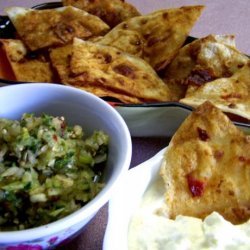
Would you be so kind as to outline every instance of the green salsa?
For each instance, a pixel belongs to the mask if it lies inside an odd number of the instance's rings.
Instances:
[[[109,138],[107,134],[102,131],[94,131],[92,135],[85,138],[83,130],[79,125],[71,126],[67,125],[64,117],[55,117],[44,114],[40,117],[36,117],[32,114],[24,114],[20,121],[4,119],[0,119],[0,230],[4,231],[25,229],[47,224],[65,216],[79,209],[96,196],[99,191],[103,188],[102,176],[108,152],[108,144]]]

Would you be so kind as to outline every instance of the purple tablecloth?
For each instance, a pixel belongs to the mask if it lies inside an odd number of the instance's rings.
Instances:
[[[250,23],[250,0],[167,0],[130,0],[129,2],[133,4],[143,13],[148,13],[155,10],[164,8],[177,7],[184,5],[192,5],[201,4],[206,6],[205,10],[197,23],[193,29],[190,35],[196,37],[202,37],[211,34],[234,34],[236,37],[236,43],[239,50],[250,55],[249,23]],[[108,217],[108,205],[106,204],[93,219],[74,240],[63,247],[58,248],[62,250],[81,250],[85,249],[92,250],[97,250],[102,249],[102,244]],[[133,153],[131,167],[135,166],[151,157],[161,149],[168,145],[169,140],[166,138],[133,138]],[[28,7],[45,2],[50,2],[47,0],[25,0],[27,1],[10,0],[6,1],[0,0],[0,14],[4,14],[4,8],[10,6],[23,6]]]

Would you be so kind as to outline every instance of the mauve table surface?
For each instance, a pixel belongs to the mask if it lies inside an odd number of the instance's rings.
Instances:
[[[196,37],[203,37],[212,34],[234,34],[236,38],[236,44],[238,49],[246,54],[250,54],[250,35],[249,31],[250,15],[250,0],[153,0],[130,0],[129,2],[135,5],[141,13],[147,13],[159,9],[175,7],[179,7],[185,5],[194,5],[201,4],[207,6],[191,32],[190,35]],[[102,248],[103,239],[108,218],[108,204],[106,204],[76,238],[66,245],[57,249],[66,250],[81,250],[85,249],[92,250],[98,250]],[[168,145],[169,139],[165,137],[159,138],[132,138],[133,148],[131,167],[135,166],[155,155],[159,151]],[[9,1],[0,0],[0,15],[4,15],[4,8],[10,6],[19,6],[30,7],[40,3],[49,2],[48,0],[28,0],[24,1],[18,0],[7,0]]]

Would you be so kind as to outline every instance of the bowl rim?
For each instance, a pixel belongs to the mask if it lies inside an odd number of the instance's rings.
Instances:
[[[47,237],[56,233],[67,229],[74,225],[80,224],[82,220],[86,219],[91,216],[95,214],[109,199],[114,191],[120,180],[124,174],[129,168],[131,160],[132,154],[132,145],[130,133],[128,128],[124,120],[118,112],[110,105],[106,102],[100,98],[91,93],[75,88],[71,86],[67,86],[58,84],[44,83],[28,83],[30,84],[23,83],[23,84],[4,86],[0,88],[0,93],[6,89],[13,89],[26,87],[31,86],[37,88],[61,89],[65,89],[66,91],[70,91],[72,95],[81,95],[85,98],[95,100],[99,107],[103,106],[107,111],[112,113],[112,115],[116,120],[119,125],[119,129],[123,132],[124,136],[123,139],[124,147],[126,151],[123,162],[119,164],[119,168],[116,179],[112,179],[112,182],[107,184],[94,198],[81,208],[70,214],[60,219],[50,223],[33,228],[16,231],[4,231],[0,232],[0,240],[1,244],[20,242],[31,241],[39,238]]]

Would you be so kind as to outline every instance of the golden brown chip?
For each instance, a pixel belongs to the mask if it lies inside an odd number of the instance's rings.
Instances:
[[[109,30],[109,26],[99,18],[84,11],[70,6],[52,9],[40,10],[29,9],[20,7],[12,7],[5,9],[8,15],[15,27],[18,33],[27,46],[32,50],[35,50],[46,47],[65,44],[71,42],[74,37],[85,39],[96,36],[105,34]]]
[[[49,61],[45,57],[45,56],[39,53],[33,54],[28,54],[27,49],[21,40],[11,39],[1,39],[0,42],[2,44],[8,60],[11,66],[17,81],[30,82],[53,82],[53,73]]]
[[[186,104],[191,106],[196,107],[202,103],[207,100],[211,101],[214,105],[221,109],[222,111],[234,114],[245,118],[250,120],[250,59],[245,66],[240,69],[232,76],[228,78],[220,78],[211,82],[206,83],[196,89],[189,92],[189,89],[185,97],[179,101]]]
[[[140,15],[140,14],[136,8],[130,4],[122,0],[97,0],[93,1],[85,0],[63,0],[63,5],[71,5],[75,7],[79,8],[99,17],[111,27],[113,27],[122,22],[132,17]]]
[[[79,75],[75,75],[71,72],[70,65],[72,55],[73,51],[73,45],[69,44],[71,45],[68,45],[52,49],[50,55],[52,63],[54,67],[57,71],[60,78],[61,82],[67,85],[72,85],[79,88],[92,93],[100,97],[110,97],[115,98],[125,103],[138,103],[142,102],[142,101],[135,97],[128,95],[124,95],[123,93],[115,92],[111,89],[105,86],[103,86],[93,83],[86,83],[86,80],[81,78],[83,78],[81,74]]]
[[[122,52],[121,51],[109,46],[105,46],[89,42],[85,42],[79,39],[74,39],[73,53],[71,63],[71,69],[73,74],[77,75],[81,74],[87,83],[89,82],[104,86],[111,88],[115,91],[136,97],[137,98],[152,101],[163,101],[170,100],[170,97],[168,89],[155,72],[145,61],[141,59]]]
[[[122,51],[141,58],[144,59],[145,55],[144,56],[145,51],[144,48],[146,47],[146,43],[139,32],[133,30],[129,30],[121,29],[118,27],[113,29],[113,30],[103,37],[95,38],[94,42],[97,42],[103,45],[112,46]]]
[[[166,69],[165,72],[165,78],[164,80],[175,93],[177,100],[184,97],[188,85],[192,85],[194,90],[198,86],[218,78],[225,77],[229,77],[242,67],[248,62],[248,58],[236,49],[233,36],[214,35],[210,35],[204,38],[198,39],[180,49],[177,55]]]
[[[163,163],[161,168],[161,172],[166,186],[166,203],[168,207],[169,217],[174,218],[178,215],[184,215],[203,218],[215,210],[219,213],[226,219],[236,224],[244,222],[250,218],[250,158],[249,154],[250,150],[250,137],[246,135],[241,131],[218,109],[208,102],[205,102],[184,121],[171,140],[169,147],[165,154]]]
[[[203,6],[187,6],[179,8],[169,9],[157,11],[149,14],[132,18],[118,25],[114,28],[99,41],[101,44],[113,46],[128,53],[130,53],[139,56],[148,62],[154,69],[159,70],[165,67],[171,61],[185,41],[189,33],[203,10]]]
[[[84,89],[89,90],[91,89],[93,93],[99,96],[108,96],[117,98],[126,103],[154,102],[170,100],[171,98],[167,87],[154,71],[146,62],[141,59],[122,52],[112,47],[102,45],[90,42],[83,41],[78,38],[74,39],[73,47],[65,53],[63,48],[59,48],[52,50],[51,55],[52,64],[54,65],[58,72],[63,83],[72,85]]]
[[[92,93],[100,97],[110,97],[115,98],[125,103],[137,103],[141,101],[137,98],[131,96],[125,95],[122,92],[121,94],[118,92],[114,92],[110,89],[103,86],[92,84],[83,84],[85,80],[82,80],[82,75],[75,75],[71,72],[70,65],[73,50],[73,46],[72,44],[60,47],[51,50],[50,55],[51,60],[54,67],[57,71],[60,78],[61,82],[67,85],[72,85],[79,88]]]
[[[103,98],[107,98],[108,101],[120,102],[125,103],[140,103],[144,101],[131,95],[127,95],[121,92],[120,94],[117,90],[116,93],[112,88],[108,88],[104,86],[89,84],[91,85],[86,84],[82,85],[82,81],[81,77],[75,77],[74,79],[70,78],[69,80],[69,84],[65,83],[68,85],[74,86],[78,88],[80,88],[86,91],[94,94],[98,96]],[[77,84],[80,83],[80,85]]]
[[[70,69],[70,59],[71,61],[73,47],[72,44],[69,44],[67,45],[52,49],[50,49],[50,57],[52,65],[56,70],[57,71],[60,78],[60,80],[62,83],[66,83],[67,82],[71,72]]]

